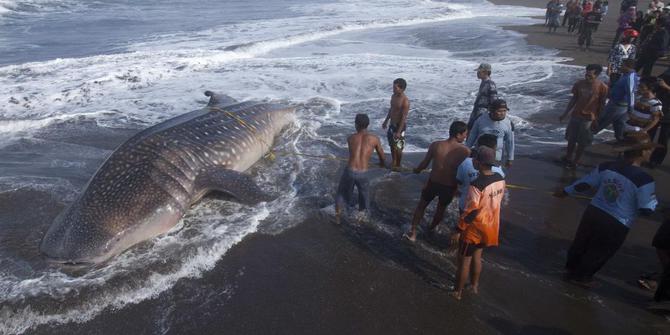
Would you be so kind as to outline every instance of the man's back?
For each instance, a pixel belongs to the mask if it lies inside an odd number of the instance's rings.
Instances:
[[[437,141],[432,143],[429,149],[433,151],[433,156],[432,169],[430,175],[430,179],[435,182],[443,185],[452,186],[456,186],[456,174],[458,167],[469,154],[469,149],[462,144],[455,141],[444,140],[442,141]]]
[[[365,131],[361,131],[352,135],[348,139],[349,153],[350,153],[348,165],[353,171],[366,171],[368,167],[370,157],[376,146],[380,146],[380,141],[378,137]]]

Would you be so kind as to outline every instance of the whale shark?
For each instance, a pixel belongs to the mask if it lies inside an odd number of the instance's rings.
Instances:
[[[107,158],[72,204],[57,216],[46,232],[39,246],[40,253],[51,262],[76,265],[98,264],[107,261],[136,244],[165,233],[175,226],[192,205],[210,192],[224,192],[243,204],[250,205],[269,200],[268,195],[262,191],[245,171],[261,158],[270,150],[274,140],[295,118],[294,108],[284,104],[253,102],[238,102],[227,96],[206,91],[209,101],[206,107],[173,118],[141,131],[123,143]]]

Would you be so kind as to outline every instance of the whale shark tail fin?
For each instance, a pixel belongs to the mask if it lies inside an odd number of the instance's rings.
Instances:
[[[235,99],[227,95],[222,94],[218,94],[214,92],[208,90],[204,92],[204,95],[210,98],[207,106],[210,107],[223,107],[231,105],[238,103],[239,102]]]
[[[259,188],[249,175],[228,169],[216,168],[210,168],[202,171],[197,177],[195,183],[195,189],[200,198],[210,192],[220,192],[228,194],[235,198],[241,203],[249,205],[253,205],[261,202],[273,200],[271,196]]]

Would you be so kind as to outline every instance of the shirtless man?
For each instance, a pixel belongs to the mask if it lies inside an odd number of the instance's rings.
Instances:
[[[429,147],[427,154],[421,163],[414,169],[414,173],[419,173],[426,168],[432,159],[433,162],[429,178],[422,191],[420,200],[414,212],[411,229],[410,231],[402,236],[412,242],[416,241],[416,228],[423,217],[426,208],[437,195],[439,200],[433,220],[428,229],[433,230],[443,219],[446,208],[452,200],[457,187],[456,174],[458,167],[469,155],[470,151],[463,143],[467,136],[467,125],[463,122],[459,121],[455,121],[450,126],[448,139],[434,142]]]
[[[353,195],[354,185],[358,190],[358,197],[359,211],[364,211],[369,207],[368,190],[369,181],[366,174],[370,157],[374,149],[379,157],[380,166],[385,168],[385,162],[384,153],[379,139],[376,135],[368,133],[367,128],[369,124],[369,117],[365,114],[356,114],[355,121],[356,133],[349,136],[348,140],[349,156],[348,164],[343,173],[339,183],[336,201],[336,222],[340,224],[340,216],[342,208],[346,208],[351,203],[351,199]]]
[[[392,169],[399,169],[401,165],[402,153],[404,146],[404,136],[406,128],[406,123],[409,110],[409,100],[404,92],[407,85],[405,80],[401,78],[396,78],[393,83],[393,94],[391,98],[389,111],[382,125],[382,128],[387,131],[387,138],[390,146],[392,159]],[[387,130],[387,126],[390,120],[391,121]]]

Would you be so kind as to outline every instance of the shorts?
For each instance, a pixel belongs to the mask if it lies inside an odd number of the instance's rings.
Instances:
[[[467,242],[461,240],[459,244],[459,252],[458,254],[463,257],[471,257],[477,249],[482,249],[486,246],[483,244],[475,244]]]
[[[452,200],[456,190],[456,186],[449,186],[433,182],[430,179],[422,191],[421,196],[422,199],[427,202],[431,202],[436,196],[439,197],[439,201],[438,205],[447,206]]]
[[[358,202],[359,210],[363,211],[369,208],[369,180],[367,172],[360,172],[354,171],[347,167],[343,172],[339,183],[336,200],[340,206],[347,208],[355,204],[355,200],[353,198],[354,187],[358,188]]]
[[[401,150],[404,148],[405,143],[404,139],[406,127],[406,125],[401,132],[400,137],[401,138],[395,139],[394,136],[395,133],[398,129],[398,125],[391,125],[388,127],[387,134],[387,138],[389,145],[391,148],[395,147]]]
[[[569,142],[574,142],[581,146],[590,146],[593,141],[593,133],[591,127],[592,121],[589,121],[574,117],[570,119],[570,120],[565,133],[565,139]]]
[[[655,234],[651,245],[657,249],[670,250],[670,220],[665,220],[659,228]]]

